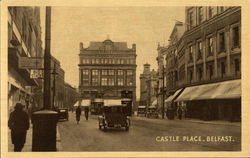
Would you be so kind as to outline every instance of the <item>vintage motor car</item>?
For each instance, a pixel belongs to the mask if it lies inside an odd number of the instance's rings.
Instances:
[[[146,116],[146,106],[138,106],[137,112],[137,116],[144,115],[142,116]]]
[[[58,112],[59,119],[64,119],[68,120],[68,108],[60,108],[56,111]]]
[[[102,115],[98,117],[99,123],[99,129],[105,131],[109,128],[125,128],[126,131],[128,131],[130,126],[130,119],[128,115],[127,117],[126,106],[124,105],[104,105],[103,108],[103,113]]]

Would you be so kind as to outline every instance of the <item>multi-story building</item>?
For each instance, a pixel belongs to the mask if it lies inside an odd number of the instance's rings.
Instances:
[[[198,118],[206,120],[217,119],[240,120],[241,116],[241,44],[241,34],[241,7],[186,7],[186,31],[177,43],[177,61],[176,65],[177,69],[177,77],[173,76],[173,80],[177,79],[177,83],[168,87],[170,91],[182,90],[183,91],[175,101],[182,105],[186,105],[188,117]]]
[[[51,56],[51,85],[52,89],[51,94],[51,102],[54,107],[61,108],[68,105],[64,105],[65,92],[64,87],[65,89],[65,73],[63,69],[61,68],[60,61],[55,58],[56,57]]]
[[[155,107],[157,104],[157,98],[156,100],[157,93],[158,79],[157,72],[153,69],[154,70],[150,70],[150,64],[146,63],[145,65],[144,63],[144,69],[142,74],[140,74],[140,100],[139,104],[148,107],[152,105],[154,103]]]
[[[126,42],[114,42],[109,39],[102,42],[90,42],[89,46],[85,48],[83,47],[83,43],[80,43],[79,65],[79,90],[82,98],[89,99],[93,97],[98,93],[103,93],[103,98],[116,99],[121,98],[121,91],[127,90],[133,92],[133,103],[135,103],[136,95],[136,44],[132,44],[132,48],[128,48]]]
[[[33,96],[36,91],[33,87],[38,87],[42,85],[42,81],[35,79],[31,78],[31,69],[26,69],[20,68],[18,64],[21,57],[42,57],[42,48],[40,20],[40,9],[37,7],[9,7],[8,10],[8,71],[8,104],[9,110],[12,110],[16,103],[19,102],[25,105],[26,109],[30,109],[32,105],[38,104]]]
[[[73,110],[74,107],[73,107],[76,102],[77,102],[79,98],[79,94],[76,88],[72,87],[70,84],[66,83],[65,82],[64,89],[64,107],[69,109]]]
[[[157,96],[160,97],[164,97],[165,106],[166,106],[165,110],[166,110],[169,104],[168,100],[165,99],[167,98],[175,92],[175,88],[177,84],[178,78],[178,71],[177,64],[178,66],[177,60],[178,62],[177,53],[177,45],[183,34],[185,30],[184,24],[181,22],[176,22],[171,34],[169,38],[169,43],[166,47],[162,46],[158,46],[158,54],[159,58],[164,61],[161,66],[160,71],[161,72],[160,76],[164,76],[165,80],[164,85],[164,96],[160,95]],[[163,103],[162,98],[159,98],[160,102]],[[163,56],[164,54],[164,58]]]

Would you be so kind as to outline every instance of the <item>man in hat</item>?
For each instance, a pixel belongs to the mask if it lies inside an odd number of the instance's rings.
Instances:
[[[17,103],[14,111],[10,113],[9,121],[8,122],[8,126],[11,130],[11,136],[12,144],[14,144],[14,151],[16,152],[20,152],[24,146],[26,139],[27,130],[29,129],[29,118],[27,113],[23,110],[23,106],[21,103]]]

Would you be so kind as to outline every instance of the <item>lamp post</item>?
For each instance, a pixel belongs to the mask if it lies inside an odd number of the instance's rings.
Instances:
[[[46,21],[45,40],[45,44],[44,65],[44,102],[43,109],[40,111],[36,112],[32,114],[33,131],[32,140],[32,151],[56,151],[56,129],[58,118],[58,113],[54,111],[50,110],[52,109],[51,102],[51,62],[50,47],[51,25],[51,7],[46,7]]]

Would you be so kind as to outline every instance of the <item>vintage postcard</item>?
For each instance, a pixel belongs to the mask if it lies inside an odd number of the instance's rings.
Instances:
[[[231,0],[218,1],[214,0],[198,1],[189,1],[139,0],[131,1],[121,0],[115,1],[111,0],[103,1],[98,0],[70,1],[17,1],[3,0],[1,4],[1,158],[16,157],[76,158],[85,157],[245,157],[250,156],[249,121],[249,92],[250,88],[249,79],[249,35],[250,3],[246,0],[235,1]]]

